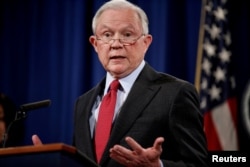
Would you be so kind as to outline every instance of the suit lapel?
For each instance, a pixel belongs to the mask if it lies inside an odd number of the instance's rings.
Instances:
[[[125,134],[133,124],[141,113],[147,104],[153,99],[154,95],[158,92],[159,88],[160,87],[148,87],[144,85],[140,85],[136,83],[133,88],[133,89],[137,91],[132,91],[121,110],[121,111],[114,125],[114,127],[111,136],[111,142],[115,142],[120,140]]]
[[[84,123],[83,129],[80,129],[81,132],[78,134],[81,134],[80,137],[82,141],[83,144],[84,142],[84,145],[81,150],[82,150],[82,152],[90,156],[91,155],[92,155],[91,159],[95,159],[95,155],[94,151],[93,142],[91,136],[89,123],[89,119],[91,115],[92,108],[95,102],[98,95],[101,94],[104,89],[103,84],[105,84],[105,79],[103,79],[97,86],[90,91],[86,97],[87,100],[86,100],[84,104],[82,104],[83,108],[82,109],[83,113],[82,111],[80,115],[80,121],[81,119],[83,124]]]

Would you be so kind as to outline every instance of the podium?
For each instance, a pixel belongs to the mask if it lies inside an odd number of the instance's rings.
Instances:
[[[30,146],[12,147],[0,149],[0,166],[3,167],[58,167],[98,167],[98,166],[95,162],[90,159],[85,155],[78,151],[75,147],[71,146],[61,143],[57,143],[53,144],[45,144],[37,146]]]

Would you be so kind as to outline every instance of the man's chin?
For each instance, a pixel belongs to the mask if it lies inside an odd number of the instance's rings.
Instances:
[[[128,72],[130,71],[123,69],[125,68],[121,68],[115,67],[117,68],[114,68],[108,72],[115,78],[121,78],[125,77],[131,73],[132,72]]]

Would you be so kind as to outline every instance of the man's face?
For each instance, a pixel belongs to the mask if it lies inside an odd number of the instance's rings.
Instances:
[[[109,9],[102,13],[98,20],[95,32],[96,32],[95,36],[91,36],[89,40],[94,47],[98,55],[100,61],[106,71],[110,72],[113,77],[117,78],[121,78],[126,76],[130,74],[134,69],[138,67],[141,62],[144,58],[144,56],[152,40],[152,35],[143,35],[141,23],[139,18],[137,14],[131,10],[128,9],[114,10]],[[125,45],[116,39],[127,38],[127,37],[135,39],[133,44],[129,45]],[[98,39],[104,37],[109,37],[117,40],[112,40],[108,43]]]

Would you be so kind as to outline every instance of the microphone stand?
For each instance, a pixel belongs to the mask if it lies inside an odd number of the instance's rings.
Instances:
[[[3,137],[3,141],[2,148],[5,148],[7,139],[8,138],[8,134],[10,130],[10,129],[15,122],[21,120],[21,119],[25,119],[27,116],[26,111],[25,111],[19,110],[21,111],[16,112],[15,119],[8,125],[7,129],[4,134]]]

